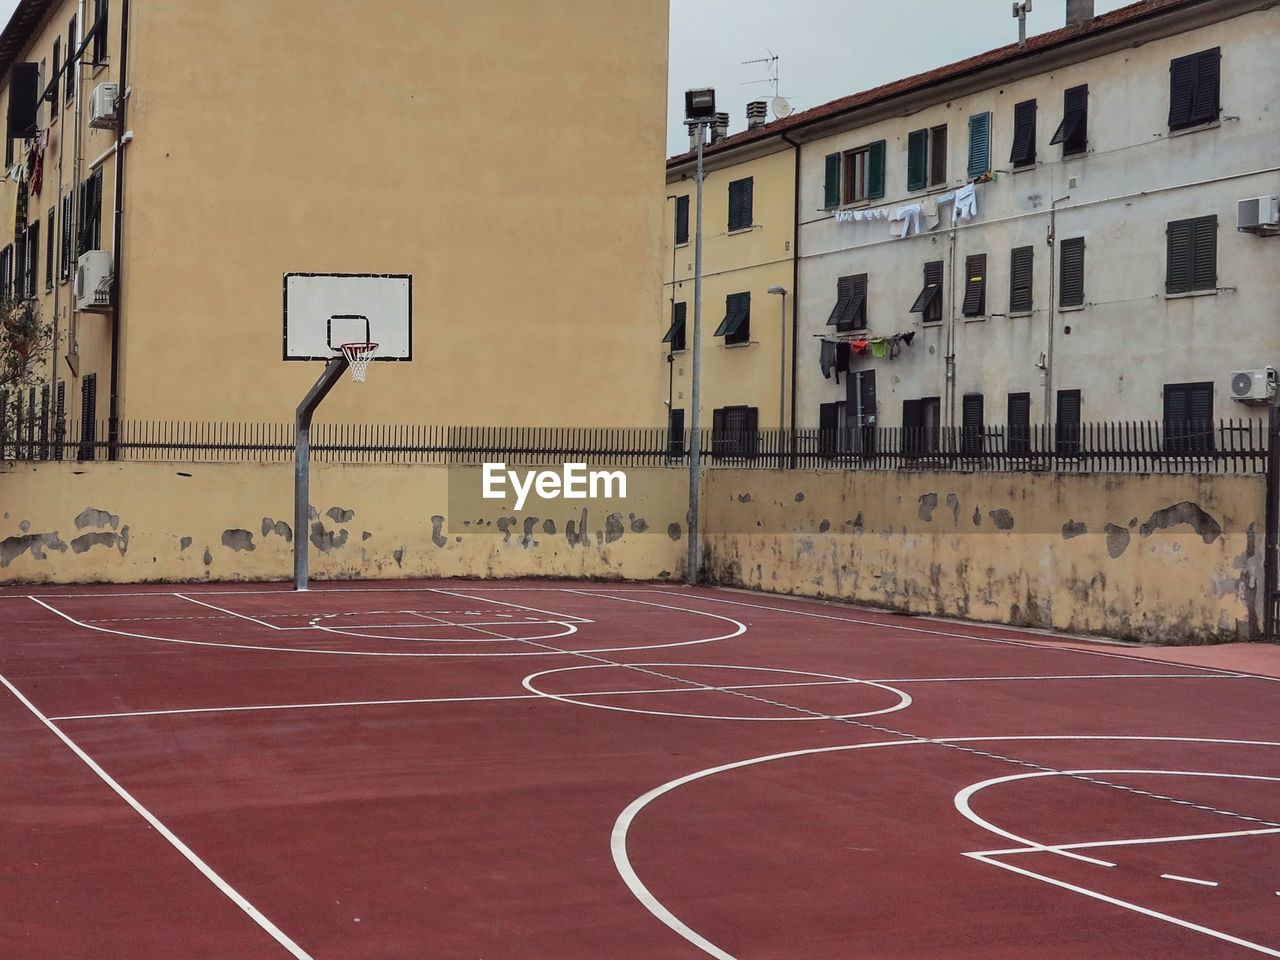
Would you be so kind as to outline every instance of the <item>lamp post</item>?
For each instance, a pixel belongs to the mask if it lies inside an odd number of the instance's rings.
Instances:
[[[715,117],[715,90],[710,88],[686,91],[686,123],[696,139],[696,217],[693,336],[691,376],[691,406],[689,456],[689,483],[687,581],[691,585],[699,582],[701,569],[701,554],[699,514],[701,443],[700,428],[700,387],[703,229],[704,155],[705,131]]]
[[[786,351],[786,299],[789,292],[784,286],[776,285],[768,288],[769,295],[781,296],[780,341],[780,371],[779,394],[779,414],[778,427],[780,434],[785,428]],[[778,451],[781,455],[781,446]]]

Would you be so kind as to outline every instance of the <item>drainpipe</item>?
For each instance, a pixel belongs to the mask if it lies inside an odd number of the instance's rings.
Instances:
[[[121,328],[121,295],[124,258],[122,254],[125,162],[126,149],[127,111],[129,98],[128,75],[130,0],[121,0],[121,31],[119,93],[117,106],[113,242],[113,280],[111,288],[112,312],[108,438],[109,460],[119,460],[119,363]]]
[[[1043,370],[1044,392],[1044,405],[1043,420],[1047,438],[1053,421],[1053,368],[1056,326],[1059,320],[1058,307],[1056,241],[1057,238],[1056,211],[1057,205],[1071,199],[1069,195],[1052,201],[1047,242],[1050,254],[1048,319],[1046,338],[1045,360]]]
[[[795,469],[798,464],[798,450],[797,439],[798,421],[797,417],[799,325],[798,307],[800,300],[800,264],[801,162],[801,144],[793,140],[784,131],[780,138],[794,149],[793,228],[792,251],[793,273],[791,289],[792,305],[791,321],[792,325],[790,411],[790,468]]]

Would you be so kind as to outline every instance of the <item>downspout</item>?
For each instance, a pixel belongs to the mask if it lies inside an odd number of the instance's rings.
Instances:
[[[123,258],[122,254],[125,162],[126,150],[127,110],[129,98],[128,76],[130,9],[130,0],[121,0],[121,28],[119,92],[117,107],[113,241],[113,279],[111,287],[112,311],[109,418],[108,430],[109,448],[109,460],[119,460],[119,356],[120,352]]]
[[[797,410],[798,350],[799,345],[798,310],[800,290],[801,160],[801,145],[783,132],[780,139],[793,147],[795,157],[794,164],[792,261],[793,265],[791,322],[792,328],[790,403],[791,410],[789,420],[790,442],[790,468],[795,469],[798,464],[797,432],[798,428]]]
[[[1043,420],[1046,438],[1049,438],[1055,413],[1053,401],[1053,372],[1056,326],[1059,321],[1057,280],[1057,225],[1056,221],[1057,205],[1071,199],[1069,195],[1052,201],[1047,244],[1049,248],[1049,301],[1047,314],[1048,318],[1043,370],[1044,392],[1044,405]]]

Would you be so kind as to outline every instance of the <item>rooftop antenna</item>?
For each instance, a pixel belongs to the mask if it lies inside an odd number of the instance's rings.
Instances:
[[[772,84],[774,93],[771,103],[771,108],[776,118],[782,119],[792,114],[792,108],[787,98],[780,95],[780,57],[768,49],[768,57],[745,61],[741,65],[767,65],[768,78],[745,81],[740,85]]]
[[[1012,16],[1019,21],[1019,47],[1025,47],[1027,42],[1027,14],[1033,10],[1033,0],[1014,0],[1012,7]]]

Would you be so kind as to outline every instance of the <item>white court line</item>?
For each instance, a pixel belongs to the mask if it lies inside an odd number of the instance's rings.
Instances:
[[[1161,874],[1161,878],[1164,879],[1209,887],[1218,887],[1219,883],[1214,881],[1210,881],[1165,873],[1167,874]]]
[[[280,630],[281,628],[268,622],[246,615],[235,612],[180,593],[173,593],[171,596],[214,610],[232,617],[254,623],[272,630]]]
[[[627,848],[629,831],[638,815],[656,800],[688,784],[730,771],[781,760],[865,749],[965,743],[1003,742],[1157,742],[1218,744],[1223,745],[1280,747],[1278,741],[1254,741],[1208,738],[1085,735],[1018,735],[1014,736],[950,737],[885,741],[804,749],[743,760],[701,770],[668,782],[639,797],[625,808],[615,822],[610,841],[611,853],[620,876],[637,899],[653,916],[682,938],[718,960],[739,960],[734,955],[712,943],[681,920],[652,893],[640,878],[631,862]],[[1278,957],[1279,952],[1137,906],[1039,875],[1003,861],[994,859],[983,861],[1013,872],[1039,879],[1070,890],[1140,912]],[[975,859],[983,860],[982,854],[965,854]]]
[[[0,681],[42,724],[59,738],[81,761],[167,841],[209,881],[297,960],[312,960],[311,956],[285,934],[250,902],[230,885],[153,814],[126,790],[80,747],[48,718],[5,677],[0,674]]]
[[[1184,835],[1066,843],[1043,847],[1026,846],[997,850],[982,851],[983,856],[1005,856],[1032,853],[1054,852],[1062,850],[1090,849],[1160,844],[1280,834],[1280,828],[1265,828],[1259,829]]]
[[[375,706],[458,703],[473,703],[542,699],[532,694],[466,697],[397,699],[260,705],[169,709],[78,715],[57,716],[49,719],[59,722],[68,721],[184,715],[324,709]]]
[[[565,623],[573,622],[587,624],[596,622],[589,619],[577,616],[516,603],[482,597],[473,597],[457,592],[440,588],[434,588],[431,592],[472,601],[477,601],[540,613],[554,619],[554,622]]]

